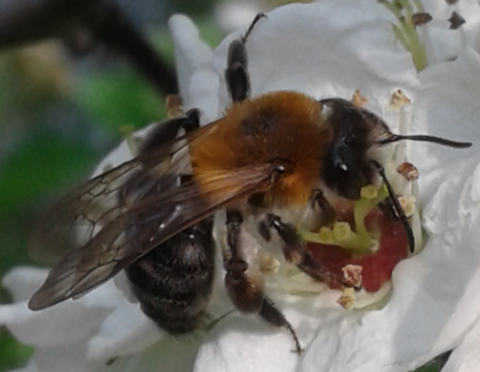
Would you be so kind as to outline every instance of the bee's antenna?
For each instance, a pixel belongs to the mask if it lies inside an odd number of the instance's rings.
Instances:
[[[415,252],[415,240],[413,232],[406,216],[398,200],[394,191],[385,174],[385,171],[382,165],[375,161],[372,161],[373,165],[376,167],[377,171],[385,184],[389,193],[389,197],[393,205],[394,210],[399,219],[402,224],[407,235],[408,243],[411,254]]]
[[[473,144],[469,142],[459,142],[446,139],[438,137],[426,135],[403,135],[393,134],[389,137],[375,142],[380,145],[383,145],[396,142],[403,140],[408,140],[428,142],[434,143],[455,148],[469,148]]]
[[[250,34],[259,20],[264,17],[267,17],[267,15],[263,13],[258,13],[248,28],[245,34],[241,39],[242,44],[245,45],[246,42]]]

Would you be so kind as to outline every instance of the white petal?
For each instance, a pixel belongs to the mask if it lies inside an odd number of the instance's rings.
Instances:
[[[241,2],[234,0],[230,0],[219,3],[215,10],[217,22],[222,29],[227,32],[232,32],[241,28],[248,26],[252,19],[259,13],[265,10],[262,6],[266,5],[257,0],[245,0]]]
[[[193,75],[206,66],[211,65],[212,53],[211,48],[200,39],[198,30],[191,20],[182,15],[175,15],[170,18],[169,24],[174,42],[175,50],[175,58],[180,94],[182,98],[184,108],[187,110],[194,107],[209,112],[208,93],[214,93],[218,87],[214,84],[217,79],[215,76],[208,76],[208,72],[212,68],[206,67],[207,78],[203,79]],[[204,108],[202,103],[199,103],[192,98],[201,96],[207,97],[207,109]],[[202,117],[203,123],[206,119]]]
[[[0,324],[6,326],[19,341],[25,344],[44,347],[59,345],[84,339],[93,336],[104,319],[120,301],[124,300],[122,294],[109,282],[76,301],[70,300],[45,310],[35,312],[28,309],[26,300],[30,297],[27,292],[23,293],[27,298],[11,305],[0,305]],[[6,277],[7,284],[15,278],[17,283],[14,288],[24,288],[27,286],[22,284],[25,278],[29,279],[39,274],[38,270],[33,268],[30,274],[27,269],[14,271]],[[44,270],[43,280],[39,277],[36,290],[47,276]]]
[[[446,365],[442,370],[442,372],[468,372],[475,371],[480,365],[480,355],[479,351],[480,339],[480,322],[477,322],[476,326],[469,332],[461,344],[450,356]]]
[[[169,340],[165,342],[161,342],[143,350],[137,354],[98,361],[87,361],[86,354],[86,343],[78,343],[66,344],[52,348],[48,348],[37,350],[27,366],[20,370],[13,372],[139,372],[155,372],[159,371],[166,372],[186,372],[191,371],[194,356],[198,346],[198,342],[194,341],[190,342],[181,342]]]
[[[256,315],[250,316],[236,314],[229,316],[214,327],[202,344],[198,353],[195,363],[194,372],[237,371],[260,371],[264,372],[295,371],[302,357],[294,352],[295,345],[292,337],[286,329],[273,327],[267,324]],[[321,295],[305,299],[297,297],[288,297],[284,294],[276,297],[271,296],[276,300],[276,304],[292,325],[298,336],[302,347],[308,347],[317,330],[323,323],[327,324],[335,319],[344,317],[348,313],[335,302],[338,297],[338,292],[329,291]]]
[[[383,109],[390,101],[392,93],[399,88],[408,92],[417,85],[416,73],[412,63],[410,54],[405,52],[393,36],[390,14],[380,5],[371,1],[357,1],[353,7],[351,1],[324,1],[308,4],[292,4],[278,8],[268,13],[266,18],[260,20],[252,31],[246,45],[249,61],[248,67],[252,88],[252,95],[256,96],[267,92],[281,90],[291,90],[303,92],[316,98],[339,97],[350,99],[357,88],[369,99],[368,107],[383,115]],[[214,61],[216,72],[221,78],[220,102],[223,107],[230,105],[223,75],[226,64],[226,55],[229,44],[233,39],[241,36],[246,31],[241,31],[227,37],[214,52]],[[385,15],[383,19],[379,18],[378,13]]]
[[[135,149],[131,149],[127,141],[123,141],[113,150],[97,165],[92,173],[91,179],[93,178],[105,172],[105,171],[118,166],[131,159],[136,156]],[[151,124],[142,129],[135,132],[131,137],[136,140],[141,140],[147,137],[149,132],[153,130],[157,124]]]
[[[138,303],[125,302],[122,306],[117,306],[113,312],[105,320],[101,325],[98,334],[93,337],[88,343],[88,359],[108,359],[122,355],[137,353],[158,341],[164,335],[155,324],[144,315]]]
[[[188,94],[185,99],[184,106],[186,110],[193,108],[200,109],[201,112],[200,121],[202,125],[209,123],[219,118],[222,113],[217,95],[220,85],[219,79],[212,66],[206,66],[196,70],[191,78]]]
[[[480,114],[480,105],[477,100],[480,93],[480,55],[468,48],[455,62],[444,63],[429,67],[420,73],[421,87],[414,105],[411,131],[418,134],[425,133],[458,141],[473,142],[472,148],[459,150],[432,144],[417,142],[408,144],[411,150],[409,156],[410,160],[419,168],[420,201],[424,204],[428,201],[440,182],[449,175],[464,158],[475,156],[478,152],[478,141],[480,137],[480,127],[478,123],[478,118]]]
[[[433,18],[429,23],[421,27],[417,31],[425,34],[424,40],[427,50],[428,64],[432,65],[439,62],[451,60],[461,54],[467,46],[476,46],[480,35],[480,7],[477,0],[462,0],[453,5],[448,5],[447,1],[429,0],[421,0],[425,9]],[[465,19],[465,23],[459,28],[454,30],[450,28],[450,22],[448,21],[454,11]]]
[[[28,300],[39,287],[39,284],[45,280],[48,274],[48,270],[42,269],[38,269],[27,267],[16,267],[7,273],[2,280],[2,286],[10,292],[15,303]]]

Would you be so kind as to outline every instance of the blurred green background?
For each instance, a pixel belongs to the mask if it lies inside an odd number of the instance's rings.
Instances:
[[[56,199],[74,185],[86,179],[93,168],[122,138],[122,127],[138,128],[165,117],[164,98],[123,59],[100,49],[81,57],[73,55],[60,41],[49,40],[26,47],[0,51],[0,279],[10,268],[20,265],[35,265],[27,256],[26,243],[32,224]],[[221,40],[229,27],[230,18],[222,17],[221,7],[227,4],[219,0],[197,1],[181,0],[119,0],[123,9],[166,59],[173,65],[173,48],[167,27],[168,17],[175,12],[187,13],[199,27],[202,38],[214,46]],[[0,372],[17,368],[25,364],[32,352],[31,348],[20,345],[6,330],[0,327]],[[266,10],[287,0],[270,0],[243,2],[239,0],[238,4],[244,4],[250,11],[254,8]],[[0,303],[7,303],[11,300],[8,292],[0,287]],[[432,363],[421,372],[437,372],[439,367]]]

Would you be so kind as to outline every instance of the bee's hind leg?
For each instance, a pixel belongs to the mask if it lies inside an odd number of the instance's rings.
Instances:
[[[301,346],[297,335],[294,329],[283,314],[276,307],[273,301],[269,298],[265,297],[263,301],[262,307],[259,313],[260,317],[273,326],[285,328],[289,331],[293,338],[295,343],[295,352],[299,354],[305,350]]]
[[[264,287],[262,273],[255,267],[250,267],[248,263],[243,259],[243,251],[249,248],[244,245],[248,244],[246,237],[247,232],[243,231],[243,219],[242,214],[237,210],[231,209],[227,211],[227,243],[223,253],[224,257],[224,266],[226,273],[224,280],[226,289],[229,296],[235,306],[241,313],[248,314],[258,314],[260,317],[273,326],[285,328],[289,331],[293,338],[295,343],[295,351],[300,354],[303,350],[297,336],[292,326],[281,312],[275,306],[272,300],[264,295]]]

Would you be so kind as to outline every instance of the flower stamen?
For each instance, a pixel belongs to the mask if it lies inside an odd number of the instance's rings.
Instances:
[[[413,62],[418,73],[427,66],[427,59],[425,47],[420,40],[419,36],[416,29],[415,19],[418,19],[417,14],[423,14],[422,18],[425,20],[427,15],[424,11],[422,4],[418,0],[414,0],[413,3],[415,5],[416,11],[412,8],[411,0],[399,0],[395,1],[379,0],[379,3],[385,6],[397,19],[400,26],[394,24],[392,25],[394,34],[397,39],[407,51],[411,53]]]

